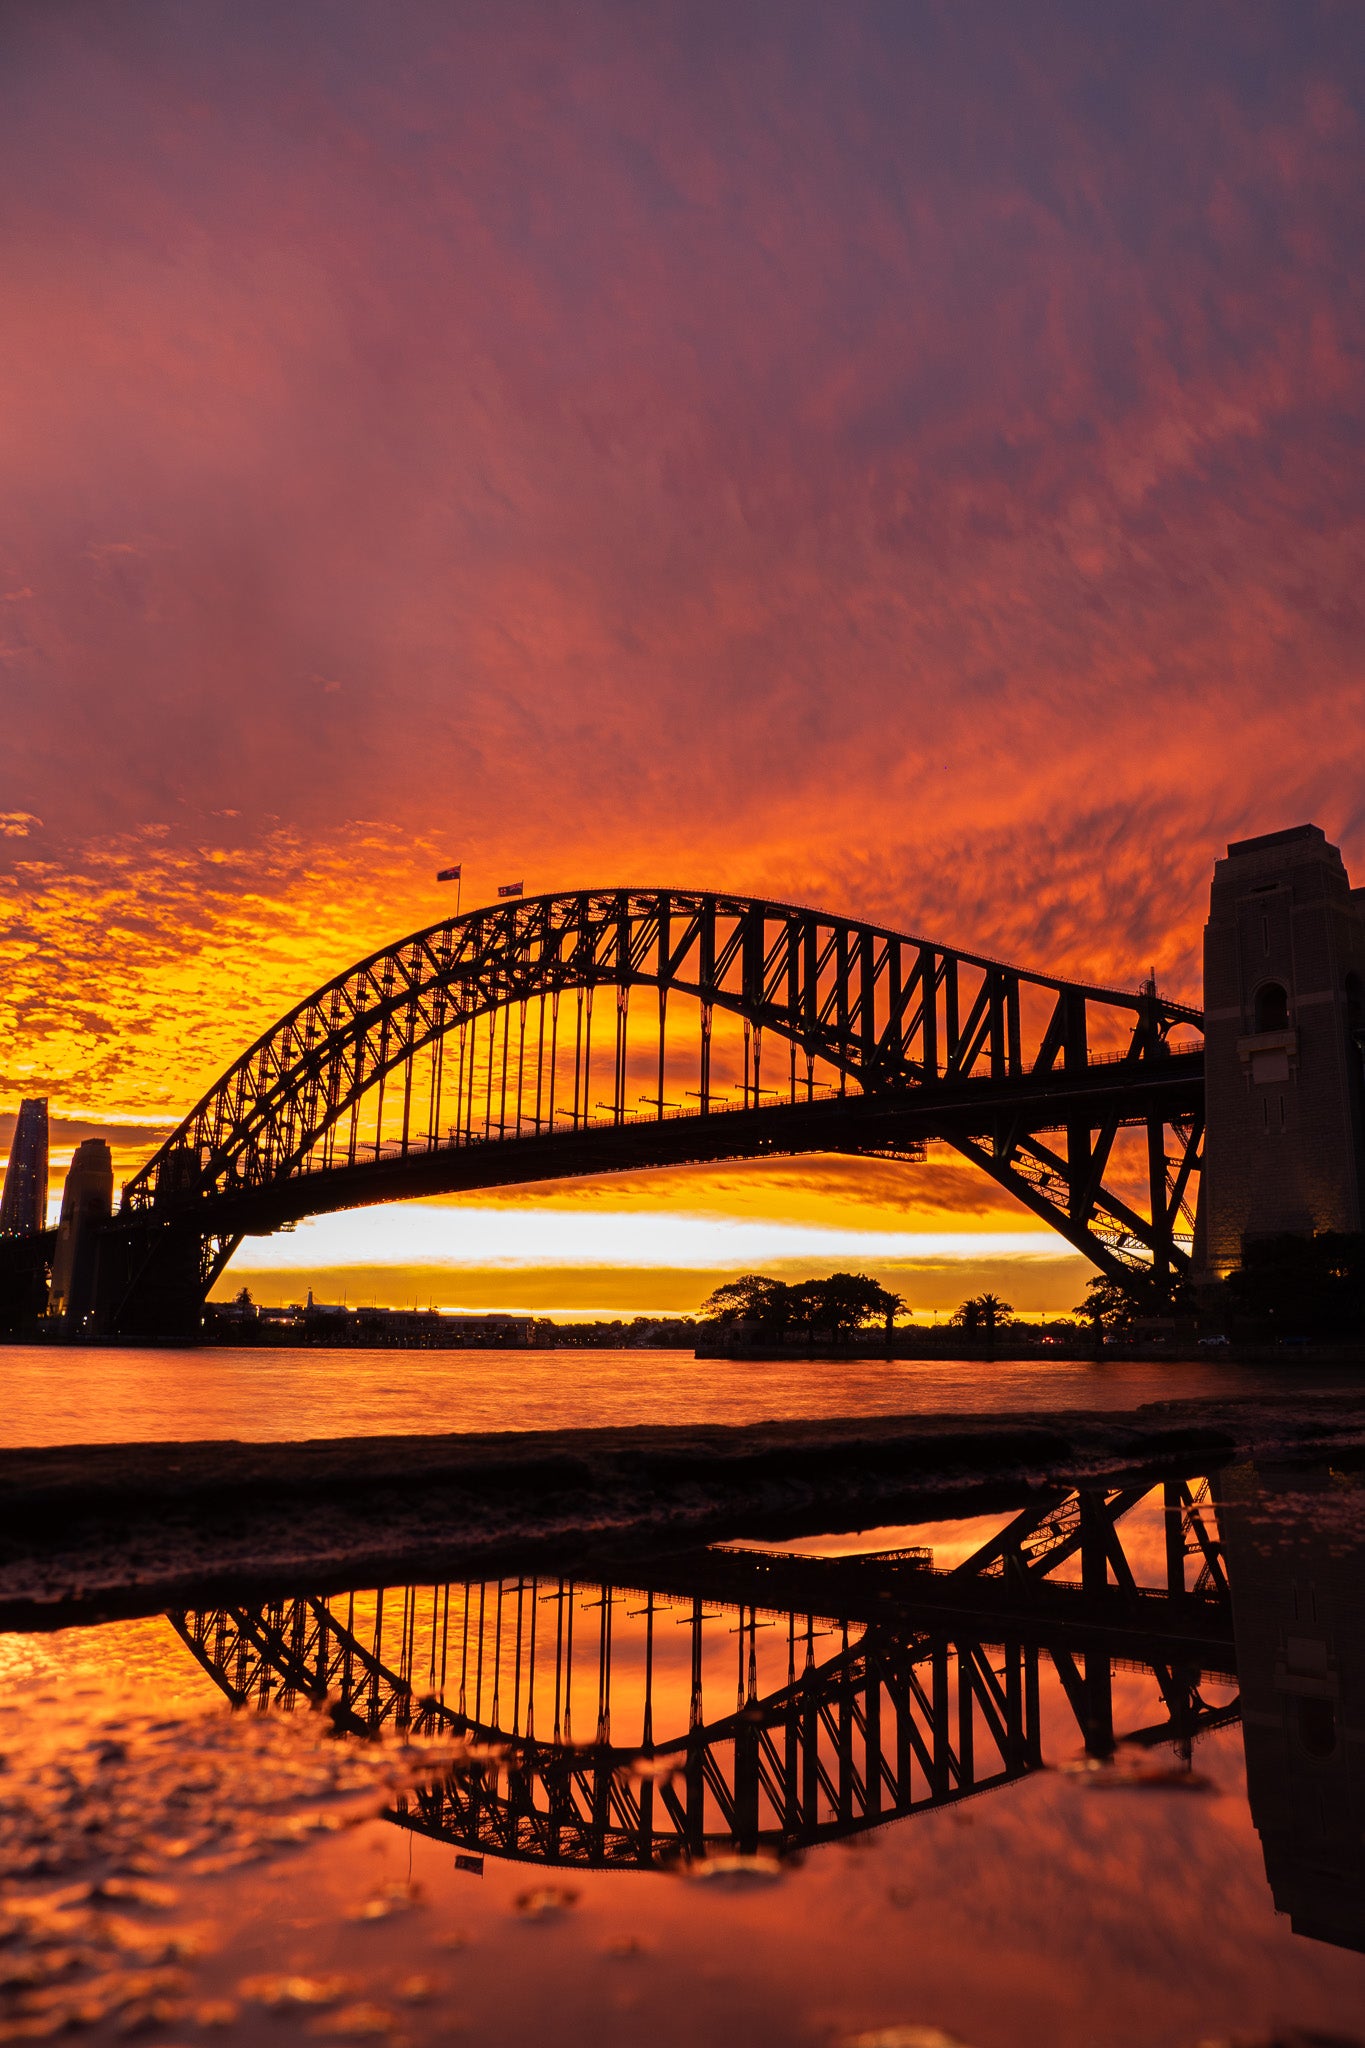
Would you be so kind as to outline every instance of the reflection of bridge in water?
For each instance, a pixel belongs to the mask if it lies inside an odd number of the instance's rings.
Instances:
[[[1045,1697],[1093,1757],[1111,1757],[1118,1741],[1180,1744],[1235,1717],[1230,1609],[1220,1550],[1203,1486],[1181,1481],[1048,1492],[961,1565],[938,1571],[925,1550],[826,1559],[718,1548],[631,1564],[615,1582],[530,1576],[186,1611],[171,1619],[225,1694],[238,1706],[327,1704],[338,1730],[365,1737],[389,1728],[466,1738],[469,1755],[445,1777],[398,1800],[391,1819],[468,1851],[559,1865],[648,1868],[728,1850],[785,1852],[940,1808],[1024,1778],[1042,1767]],[[1165,1516],[1158,1583],[1143,1584],[1125,1546],[1124,1518],[1148,1496]],[[1156,1717],[1121,1733],[1115,1728],[1114,1673],[1148,1674]],[[1058,1683],[1041,1684],[1046,1657]]]

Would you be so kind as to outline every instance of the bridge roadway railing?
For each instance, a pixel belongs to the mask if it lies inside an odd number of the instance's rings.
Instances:
[[[527,1120],[522,1128],[458,1129],[379,1140],[354,1158],[313,1165],[263,1186],[206,1190],[180,1212],[215,1230],[271,1228],[315,1213],[410,1195],[573,1177],[663,1165],[830,1150],[909,1160],[923,1159],[926,1143],[941,1138],[969,1154],[1014,1150],[1010,1173],[1029,1188],[1033,1207],[1062,1197],[1051,1181],[1042,1141],[1048,1131],[1064,1131],[1077,1102],[1118,1130],[1161,1115],[1163,1123],[1188,1111],[1203,1087],[1199,1055],[1178,1054],[1157,1066],[1116,1062],[1043,1091],[1027,1078],[997,1083],[984,1079],[892,1096],[832,1091],[811,1100],[756,1107],[739,1102],[715,1102],[706,1116],[670,1109],[661,1116],[627,1112],[618,1118],[552,1130]],[[1097,1195],[1087,1229],[1148,1231],[1148,1221],[1116,1198],[1102,1224]],[[1178,1212],[1171,1219],[1172,1242],[1188,1241]],[[1027,1125],[1029,1141],[1010,1139],[1009,1131]]]

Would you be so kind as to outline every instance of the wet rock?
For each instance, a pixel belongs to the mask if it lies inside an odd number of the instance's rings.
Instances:
[[[576,1890],[556,1885],[542,1885],[520,1893],[515,1900],[515,1909],[523,1918],[533,1921],[544,1921],[557,1918],[572,1908],[577,1902],[578,1894]]]
[[[349,1918],[361,1921],[380,1920],[425,1904],[425,1897],[421,1886],[406,1880],[389,1880],[379,1887],[363,1902],[348,1914]]]
[[[1196,2048],[1365,2048],[1365,2038],[1357,2034],[1346,2035],[1339,2032],[1289,2026],[1276,2028],[1268,2034],[1264,2033],[1209,2037],[1196,2044]]]
[[[968,2048],[958,2037],[937,2027],[917,2024],[896,2024],[839,2036],[836,2048]]]
[[[781,1880],[785,1873],[783,1864],[774,1856],[758,1853],[754,1854],[719,1854],[694,1861],[686,1866],[686,1874],[695,1883],[727,1890],[740,1890],[771,1885]]]
[[[428,2003],[443,1987],[438,1979],[425,1973],[414,1973],[400,1980],[395,1987],[395,1995],[404,2003],[418,2005]]]
[[[603,1944],[601,1954],[613,1960],[629,1960],[649,1954],[649,1948],[637,1935],[625,1934],[611,1938]]]
[[[354,1980],[342,1975],[312,1976],[301,1974],[269,1974],[242,1980],[237,1989],[243,1999],[275,2011],[304,2007],[321,2007],[336,2004],[355,1990]]]
[[[365,2039],[393,2039],[397,2023],[396,2016],[387,2008],[370,2002],[358,2002],[343,2007],[312,2023],[308,2030],[311,2035],[328,2038]]]

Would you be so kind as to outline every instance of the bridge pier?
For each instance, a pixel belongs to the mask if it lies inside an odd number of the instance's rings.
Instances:
[[[130,1223],[117,1218],[100,1234],[93,1284],[92,1323],[95,1336],[121,1337],[168,1343],[197,1343],[202,1332],[204,1291],[202,1274],[203,1242],[200,1231],[190,1222],[155,1217]]]
[[[39,1326],[48,1304],[52,1266],[57,1236],[55,1230],[24,1233],[0,1233],[0,1339],[31,1337]]]

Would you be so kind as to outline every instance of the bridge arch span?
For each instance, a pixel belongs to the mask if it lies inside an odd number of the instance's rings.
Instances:
[[[554,893],[464,912],[373,953],[300,1001],[232,1064],[125,1189],[118,1224],[153,1241],[196,1239],[200,1300],[243,1237],[329,1209],[426,1193],[700,1160],[827,1150],[916,1158],[930,1137],[953,1145],[1116,1278],[1183,1267],[1202,1137],[1202,1052],[1179,1036],[1200,1030],[1200,1014],[1157,995],[1071,983],[871,924],[765,899],[667,888]],[[1148,1201],[1110,1168],[1120,1132],[1145,1127]],[[155,1252],[123,1262],[122,1321]]]

